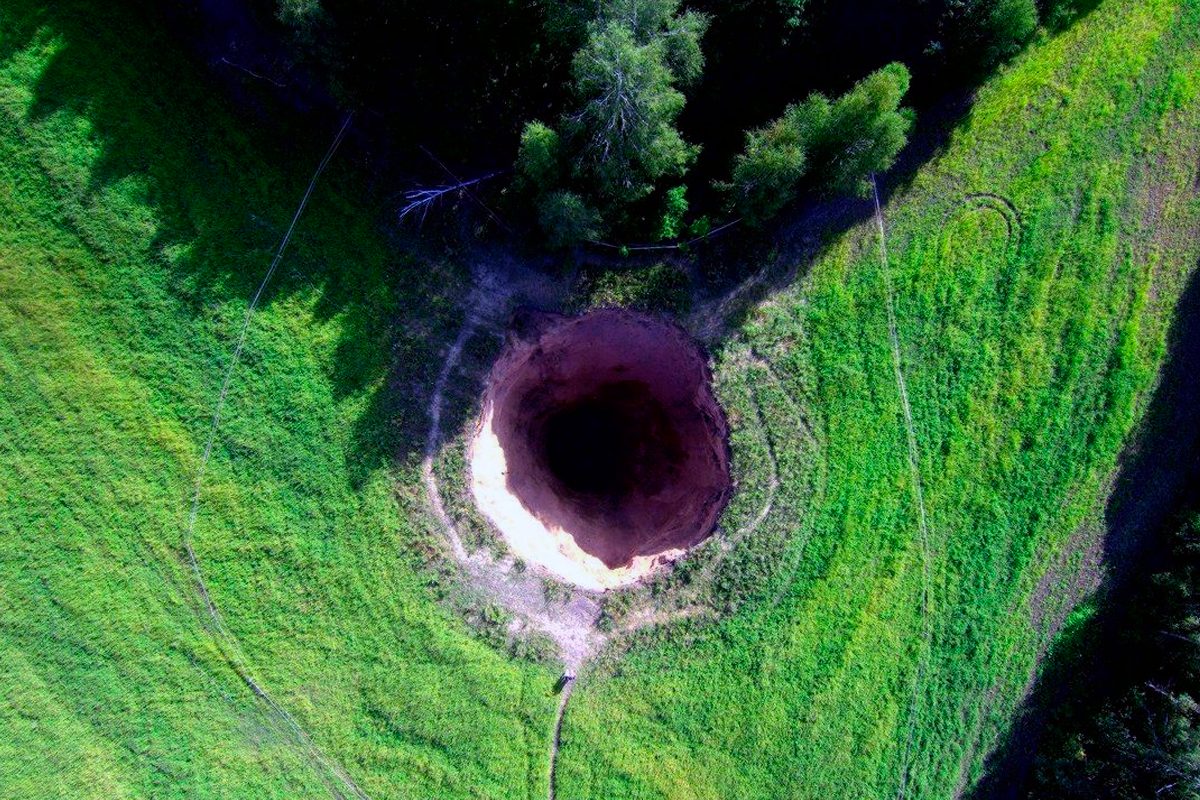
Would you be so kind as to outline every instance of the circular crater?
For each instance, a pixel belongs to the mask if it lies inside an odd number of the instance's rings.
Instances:
[[[508,342],[489,379],[480,422],[470,447],[471,487],[477,506],[495,524],[517,557],[588,589],[606,589],[635,582],[709,536],[730,494],[728,424],[710,389],[711,377],[704,355],[678,326],[632,312],[609,309],[573,318],[530,312],[519,313]]]

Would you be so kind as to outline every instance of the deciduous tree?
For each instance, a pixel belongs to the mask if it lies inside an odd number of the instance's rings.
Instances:
[[[806,163],[806,155],[800,131],[784,117],[770,125],[747,133],[745,150],[734,158],[731,181],[718,186],[730,193],[730,206],[748,225],[757,226],[774,216],[793,196],[797,185],[804,174]]]
[[[790,105],[779,119],[767,126],[747,132],[745,150],[734,158],[731,181],[717,185],[729,193],[731,207],[751,225],[762,224],[793,198],[803,179],[830,193],[846,193],[860,189],[870,173],[888,169],[905,143],[912,120],[909,112],[899,106],[909,85],[909,73],[902,64],[892,63],[862,80],[844,95],[833,101],[816,92],[802,103]]]
[[[906,142],[913,115],[900,105],[909,87],[910,75],[904,64],[892,63],[866,77],[844,95],[832,102],[820,94],[811,95],[803,104],[789,108],[785,115],[788,124],[796,128],[808,154],[816,182],[830,193],[846,193],[859,190],[869,174],[889,169]]]

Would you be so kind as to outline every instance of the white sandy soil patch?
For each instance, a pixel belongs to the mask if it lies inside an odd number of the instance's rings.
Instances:
[[[489,403],[477,434],[471,444],[468,456],[471,466],[471,489],[478,507],[499,531],[514,554],[527,563],[539,565],[557,577],[587,589],[601,591],[631,584],[646,578],[663,565],[674,561],[687,551],[682,548],[670,549],[652,556],[635,556],[628,566],[609,568],[598,558],[582,550],[572,535],[561,527],[547,524],[535,516],[508,488],[508,468],[503,449],[492,426],[494,414]]]

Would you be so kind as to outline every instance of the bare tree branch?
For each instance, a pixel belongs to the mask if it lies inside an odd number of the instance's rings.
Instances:
[[[500,174],[500,172],[494,172],[474,179],[431,187],[417,188],[406,193],[405,198],[408,202],[398,213],[398,218],[402,220],[419,211],[420,215],[420,224],[423,224],[428,211],[439,200],[448,194],[464,191],[469,191],[468,187],[485,181]]]

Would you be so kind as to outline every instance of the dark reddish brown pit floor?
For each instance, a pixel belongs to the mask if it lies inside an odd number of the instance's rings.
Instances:
[[[622,310],[603,310],[576,318],[527,313],[517,320],[518,331],[494,370],[487,394],[494,412],[493,427],[506,458],[508,488],[539,520],[570,532],[579,547],[613,569],[628,564],[633,558],[693,546],[711,533],[730,493],[726,420],[711,392],[709,371],[703,354],[677,325]]]

